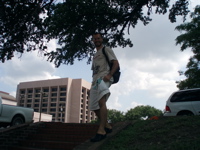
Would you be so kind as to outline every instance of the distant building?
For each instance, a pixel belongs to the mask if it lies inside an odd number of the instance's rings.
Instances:
[[[5,104],[12,105],[16,105],[17,103],[15,97],[10,95],[10,94],[6,92],[0,91],[0,95],[2,98],[2,103]]]
[[[8,93],[6,92],[0,91],[0,95],[2,98],[2,104],[4,104],[16,106],[17,104],[17,102],[14,96],[12,96]],[[42,113],[41,116],[40,120],[43,121],[49,122],[52,121],[52,115]],[[34,122],[38,122],[39,120],[40,114],[38,112],[34,112],[34,116],[33,118]]]
[[[82,79],[59,78],[61,79],[42,80],[40,81],[21,82],[17,87],[17,95],[16,99],[19,106],[32,107],[35,112],[41,112],[47,114],[52,114],[52,121],[59,121],[69,123],[87,123],[91,121],[96,119],[94,113],[88,110],[89,94],[89,90],[92,84]]]

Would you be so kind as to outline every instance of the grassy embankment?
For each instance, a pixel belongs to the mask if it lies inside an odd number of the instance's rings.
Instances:
[[[135,122],[124,130],[119,133],[107,143],[103,145],[102,150],[200,150],[200,116],[181,116],[179,117],[162,117],[157,120],[145,120],[137,121]]]

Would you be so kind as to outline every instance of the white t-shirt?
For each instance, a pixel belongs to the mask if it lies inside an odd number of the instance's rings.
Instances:
[[[93,83],[92,81],[93,85],[95,83],[97,79],[102,78],[107,75],[110,71],[110,68],[108,64],[105,56],[102,51],[103,48],[99,50],[94,54],[92,65],[92,68],[91,68],[93,71]],[[110,61],[113,60],[117,60],[117,59],[112,49],[108,47],[105,47],[105,52],[108,57]]]

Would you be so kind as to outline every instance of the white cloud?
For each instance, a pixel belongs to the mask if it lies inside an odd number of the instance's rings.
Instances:
[[[153,15],[153,20],[149,25],[145,26],[140,23],[138,23],[135,29],[131,29],[130,35],[125,35],[133,41],[134,46],[131,48],[118,48],[114,49],[120,63],[122,75],[119,83],[111,87],[111,96],[108,101],[108,109],[116,109],[126,111],[139,105],[150,105],[163,110],[167,99],[173,91],[177,90],[175,81],[184,78],[179,76],[178,71],[180,70],[184,70],[189,58],[191,54],[190,50],[182,52],[180,50],[180,46],[175,44],[175,38],[182,33],[174,30],[176,26],[182,23],[182,18],[179,18],[177,23],[171,24],[167,16],[157,15]],[[53,64],[46,61],[46,58],[40,57],[40,53],[34,52],[30,52],[23,55],[19,60],[18,56],[12,59],[12,60],[0,65],[0,90],[11,93],[15,97],[16,87],[20,82],[49,79],[62,77],[79,78],[83,78],[90,82],[91,78],[91,73],[90,66],[86,65],[86,61],[76,63],[72,66],[63,65],[59,68],[55,68]],[[56,46],[56,42],[52,40],[49,44],[50,50],[54,50]],[[191,8],[194,8],[198,4],[197,0],[191,0]]]
[[[185,67],[191,54],[190,50],[182,52],[180,50],[180,46],[175,44],[175,38],[182,33],[180,33],[174,30],[176,26],[184,22],[179,21],[183,18],[178,19],[179,23],[171,24],[167,17],[168,16],[154,15],[153,20],[148,26],[144,26],[139,23],[136,28],[131,30],[131,34],[127,35],[133,42],[134,46],[131,48],[118,48],[114,50],[119,60],[122,74],[120,81],[116,86],[111,87],[111,91],[116,96],[111,96],[111,103],[113,107],[116,102],[121,103],[120,107],[115,107],[121,109],[126,110],[129,108],[133,108],[139,105],[152,105],[157,108],[162,109],[164,106],[167,99],[171,93],[177,90],[176,81],[181,79],[178,73],[179,70],[184,70]],[[147,93],[142,97],[138,97],[138,94],[134,92],[139,90]],[[128,98],[126,99],[120,99],[122,98]]]
[[[20,83],[21,82],[38,80],[51,79],[55,78],[59,78],[59,76],[54,76],[53,73],[55,72],[55,68],[53,64],[46,61],[46,58],[41,57],[39,52],[37,51],[32,52],[24,53],[20,59],[18,53],[12,60],[8,61],[7,61],[0,66],[2,73],[0,78],[0,82],[1,82],[8,85],[16,87],[16,85]],[[53,45],[55,46],[52,42],[51,45]]]
[[[143,104],[138,103],[134,102],[131,103],[131,108],[132,108],[143,105]]]
[[[112,92],[112,98],[113,96],[112,100],[110,99],[108,99],[107,106],[108,104],[108,109],[117,109],[118,110],[122,107],[120,103],[119,102],[119,97],[115,95],[115,92]]]

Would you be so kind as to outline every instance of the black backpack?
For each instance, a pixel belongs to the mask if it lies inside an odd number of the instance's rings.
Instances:
[[[114,84],[118,82],[120,77],[121,72],[120,71],[120,67],[118,67],[118,68],[114,74],[113,73],[113,78],[114,80],[112,84]],[[110,62],[107,55],[106,56],[105,49],[105,45],[102,50],[102,51],[106,58],[108,65],[109,63],[110,71],[111,69],[113,64],[111,63]]]

